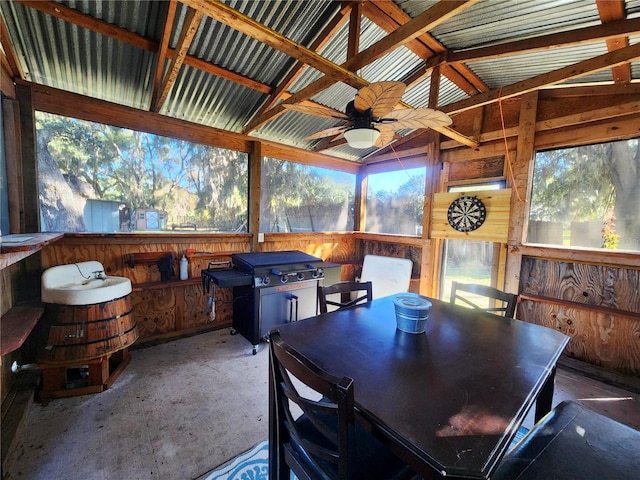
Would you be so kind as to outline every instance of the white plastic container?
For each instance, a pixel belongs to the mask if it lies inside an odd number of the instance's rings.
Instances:
[[[186,280],[188,277],[188,260],[184,254],[180,261],[180,280]]]

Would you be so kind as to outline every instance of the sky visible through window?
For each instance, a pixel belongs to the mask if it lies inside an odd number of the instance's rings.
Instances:
[[[381,191],[396,192],[399,188],[402,185],[409,181],[412,176],[424,174],[425,167],[417,167],[419,168],[405,169],[377,174],[369,175],[367,186],[371,193],[376,193]]]

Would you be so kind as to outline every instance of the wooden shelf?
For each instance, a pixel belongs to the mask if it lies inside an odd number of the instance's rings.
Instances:
[[[0,269],[3,269],[37,252],[45,246],[52,242],[64,237],[64,233],[30,233],[28,234],[13,234],[2,237],[0,245]]]
[[[3,356],[20,348],[25,341],[44,313],[44,307],[40,306],[16,305],[11,308],[0,320],[0,355]]]
[[[134,292],[138,291],[155,290],[193,285],[199,285],[202,283],[202,279],[200,277],[196,278],[189,278],[185,280],[173,280],[161,282],[151,282],[135,284],[132,285],[132,291]]]

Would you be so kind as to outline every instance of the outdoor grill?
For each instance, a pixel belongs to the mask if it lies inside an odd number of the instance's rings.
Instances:
[[[258,346],[272,327],[285,323],[300,320],[317,314],[317,285],[324,280],[326,268],[339,268],[339,265],[326,263],[320,258],[298,251],[241,253],[232,255],[232,269],[202,269],[204,291],[213,292],[213,285],[233,288],[233,328],[232,333],[239,332],[253,345],[253,354],[257,353]]]

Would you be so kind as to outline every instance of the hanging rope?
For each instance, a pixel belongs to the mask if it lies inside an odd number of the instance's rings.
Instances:
[[[502,99],[501,95],[502,89],[501,87],[498,92],[498,100],[500,115],[502,129],[505,146],[505,154],[507,162],[509,174],[512,183],[512,187],[515,191],[518,202],[525,202],[525,200],[520,196],[515,179],[509,150],[506,131],[505,124],[504,114],[502,104]]]
[[[401,160],[394,148],[392,143],[389,145],[398,162],[406,174],[409,180],[412,180],[411,176],[409,175],[408,170],[404,165]],[[424,193],[421,195],[423,198],[423,203],[427,202],[426,201],[426,197]]]

